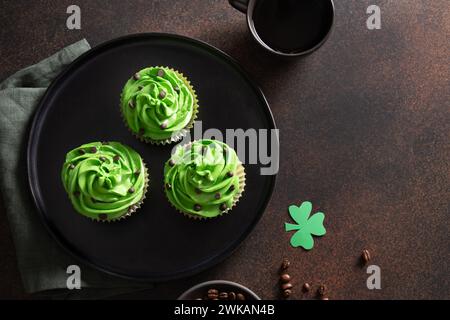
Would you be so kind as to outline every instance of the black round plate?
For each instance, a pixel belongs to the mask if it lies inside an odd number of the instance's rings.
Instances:
[[[170,155],[173,145],[162,147],[142,143],[132,136],[123,124],[119,109],[120,93],[127,79],[137,71],[148,66],[170,66],[182,72],[189,78],[196,89],[201,107],[197,120],[202,120],[203,129],[218,128],[224,133],[227,128],[234,129],[238,128],[273,129],[275,125],[271,112],[262,93],[237,64],[224,53],[202,42],[181,36],[164,34],[140,34],[117,39],[96,47],[80,57],[57,78],[47,91],[41,102],[32,126],[28,148],[28,167],[29,181],[34,199],[45,224],[56,240],[72,254],[91,266],[109,273],[127,278],[156,281],[172,279],[194,274],[214,265],[230,255],[251,231],[262,215],[271,196],[276,176],[260,176],[260,164],[246,164],[246,189],[237,206],[227,215],[207,221],[193,221],[172,209],[163,192],[163,165]],[[74,211],[61,183],[60,172],[66,153],[73,148],[92,141],[119,141],[132,147],[141,154],[149,167],[150,185],[144,205],[133,215],[125,220],[113,223],[94,222],[78,214]]]

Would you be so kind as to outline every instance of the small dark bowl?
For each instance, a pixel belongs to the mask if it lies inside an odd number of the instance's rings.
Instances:
[[[240,284],[234,282],[223,280],[214,280],[201,283],[194,286],[183,293],[177,300],[195,300],[204,296],[208,290],[213,288],[219,291],[241,293],[245,295],[246,300],[262,300],[254,292]]]

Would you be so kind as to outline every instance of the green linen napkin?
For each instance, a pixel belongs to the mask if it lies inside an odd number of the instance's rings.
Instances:
[[[139,282],[134,282],[107,275],[82,264],[65,253],[49,235],[39,218],[33,203],[27,182],[26,149],[30,124],[36,107],[40,99],[51,82],[64,68],[80,55],[90,49],[88,42],[84,39],[65,48],[54,55],[34,65],[21,70],[4,81],[0,85],[0,192],[10,225],[17,253],[18,264],[26,293],[33,293],[46,291],[51,296],[74,298],[103,298],[109,295],[119,294],[150,287],[150,285]],[[81,290],[67,290],[66,282],[69,275],[66,272],[69,265],[78,265],[81,270]]]

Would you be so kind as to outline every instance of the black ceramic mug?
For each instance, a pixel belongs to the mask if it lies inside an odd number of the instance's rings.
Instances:
[[[334,21],[334,4],[332,0],[229,0],[229,3],[238,10],[246,14],[249,29],[255,40],[265,49],[277,55],[291,57],[299,56],[307,54],[317,49],[325,42],[329,35]]]

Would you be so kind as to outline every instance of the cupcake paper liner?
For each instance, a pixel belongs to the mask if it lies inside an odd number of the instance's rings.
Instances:
[[[145,163],[146,162],[143,162],[144,172],[145,177],[144,188],[142,197],[139,202],[129,207],[128,211],[126,212],[122,215],[116,218],[109,219],[103,220],[96,218],[88,217],[92,220],[98,222],[107,223],[116,222],[122,220],[123,220],[129,217],[134,213],[141,207],[143,203],[146,198],[146,194],[148,189],[149,183],[149,175],[147,167]]]
[[[193,105],[193,112],[191,118],[189,122],[185,127],[169,138],[160,140],[155,140],[141,136],[133,131],[129,126],[126,120],[122,110],[122,100],[120,106],[120,112],[122,120],[127,128],[131,133],[135,137],[142,142],[143,142],[155,145],[165,145],[173,143],[179,141],[186,136],[189,131],[193,126],[198,114],[198,108],[199,108],[197,95],[195,90],[188,79],[180,72],[172,68],[159,66],[155,66],[155,68],[163,68],[168,69],[176,73],[188,87],[194,98]]]

